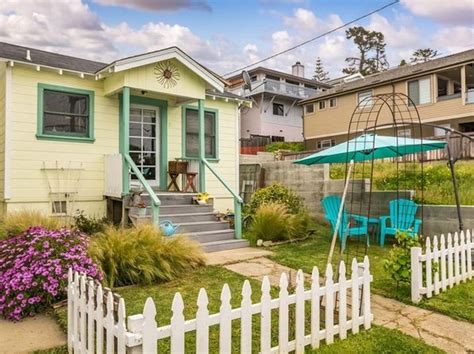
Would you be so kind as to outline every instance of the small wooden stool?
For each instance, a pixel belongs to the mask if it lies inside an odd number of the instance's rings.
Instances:
[[[188,166],[188,162],[186,161],[169,161],[168,164],[168,173],[171,179],[171,181],[168,186],[166,190],[170,191],[172,187],[177,191],[180,192],[179,186],[177,182],[177,178],[178,178],[180,174],[186,174],[187,172]]]
[[[195,180],[197,173],[195,172],[187,172],[185,173],[186,177],[186,185],[184,189],[183,188],[183,192],[188,192],[189,188],[190,189],[195,193],[197,192],[197,190],[195,186]]]

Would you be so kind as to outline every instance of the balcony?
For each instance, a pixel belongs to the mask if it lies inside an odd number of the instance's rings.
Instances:
[[[262,81],[253,81],[252,83],[253,91],[245,90],[243,93],[244,96],[248,96],[254,94],[261,93],[263,92],[288,97],[292,97],[298,99],[303,99],[308,98],[316,94],[317,90],[312,88],[309,88],[297,85],[279,81],[271,79],[266,79]]]
[[[474,89],[469,89],[468,91],[467,89],[466,96],[466,103],[474,103]]]

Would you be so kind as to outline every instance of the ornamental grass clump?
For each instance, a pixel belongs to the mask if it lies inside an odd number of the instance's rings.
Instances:
[[[16,236],[33,226],[43,227],[49,230],[57,230],[64,226],[60,219],[47,216],[38,211],[28,210],[22,210],[9,213],[0,220],[0,239]]]
[[[58,230],[49,230],[43,227],[32,227],[19,235],[0,242],[0,314],[5,318],[16,321],[28,316],[32,316],[56,302],[65,298],[67,294],[68,269],[82,273],[99,280],[101,279],[101,275],[97,267],[87,255],[88,237],[78,232],[63,228]]]
[[[89,253],[91,257],[100,267],[104,275],[104,284],[110,287],[116,287],[135,284],[149,284],[155,282],[168,281],[185,275],[188,271],[205,264],[205,256],[198,243],[190,240],[182,235],[170,237],[165,237],[160,230],[150,225],[141,225],[135,228],[119,229],[109,225],[104,232],[94,235],[91,239]]]

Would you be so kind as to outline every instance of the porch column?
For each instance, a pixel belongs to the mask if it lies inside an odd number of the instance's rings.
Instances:
[[[462,105],[465,105],[466,103],[467,88],[466,73],[466,65],[462,65],[460,71],[461,89],[461,95]]]
[[[123,161],[122,174],[122,195],[128,195],[130,190],[130,179],[129,168],[128,164],[125,159],[124,155],[129,155],[129,138],[130,104],[130,87],[123,87],[122,94],[121,116],[119,145],[122,156]]]
[[[204,99],[199,99],[198,102],[198,108],[199,130],[199,161],[199,192],[205,192],[205,166],[204,162],[205,158],[205,126]]]

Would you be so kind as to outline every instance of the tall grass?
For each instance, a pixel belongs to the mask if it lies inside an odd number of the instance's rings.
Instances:
[[[100,267],[104,275],[104,281],[107,286],[114,287],[135,284],[149,284],[155,282],[171,280],[183,275],[188,271],[205,264],[205,257],[199,244],[182,235],[167,238],[157,229],[150,225],[144,225],[136,228],[121,229],[110,226],[103,232],[92,237],[89,249],[89,255]]]
[[[9,213],[0,219],[0,239],[2,239],[18,235],[33,226],[41,226],[49,230],[57,229],[64,226],[64,223],[59,219],[47,216],[38,211],[26,210],[22,210]]]
[[[289,239],[293,229],[293,224],[290,219],[290,215],[286,206],[278,203],[268,203],[262,205],[257,209],[250,228],[251,235],[255,240],[272,241],[280,241]]]
[[[444,205],[451,205],[455,204],[454,190],[451,178],[450,170],[445,162],[424,163],[423,168],[423,174],[420,163],[399,163],[397,174],[397,164],[388,162],[374,162],[373,181],[376,190],[415,190],[416,200],[421,203],[421,191],[423,187],[423,198],[425,204]],[[458,182],[458,188],[461,204],[466,205],[474,205],[474,161],[458,161],[455,165],[455,171]],[[356,163],[353,178],[370,178],[371,169],[370,164]],[[330,175],[332,179],[339,179],[344,178],[345,170],[345,165],[341,164],[331,165]]]

